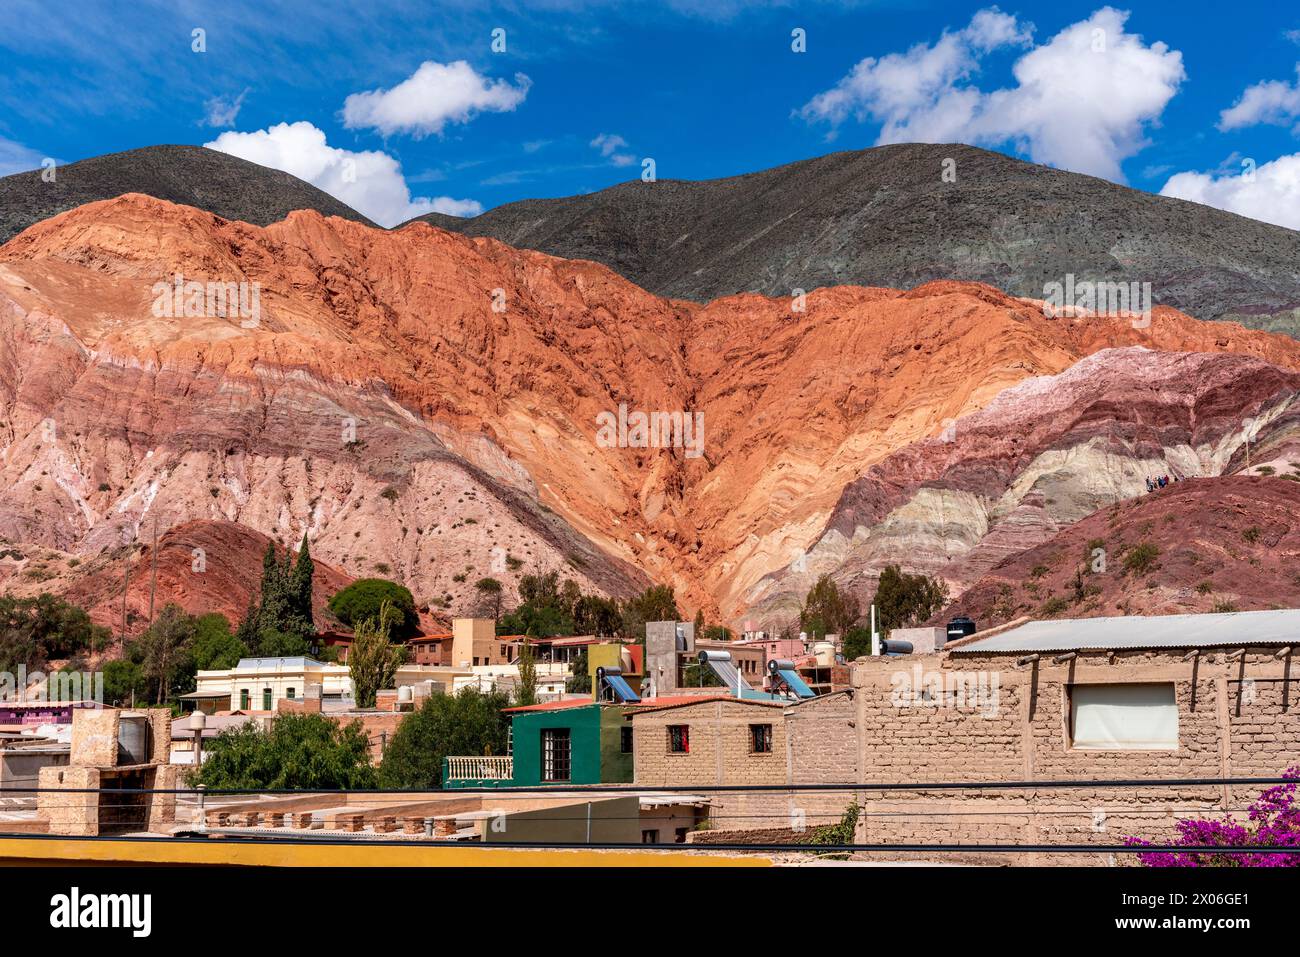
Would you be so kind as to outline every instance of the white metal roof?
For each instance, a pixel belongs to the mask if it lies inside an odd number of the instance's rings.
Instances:
[[[976,634],[968,643],[948,649],[951,654],[965,654],[1099,650],[1261,646],[1300,644],[1300,609],[1278,609],[1246,612],[1193,614],[1143,617],[1135,616],[1033,621],[983,639]]]

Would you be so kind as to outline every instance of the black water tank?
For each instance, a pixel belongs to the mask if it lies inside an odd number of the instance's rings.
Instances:
[[[977,628],[976,623],[968,617],[962,616],[953,619],[948,623],[946,633],[946,641],[951,642],[972,634],[976,632]]]

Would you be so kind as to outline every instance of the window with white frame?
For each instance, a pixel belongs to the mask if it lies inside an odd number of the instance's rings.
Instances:
[[[556,728],[554,729],[543,729],[541,733],[542,749],[542,781],[547,782],[569,782],[571,773],[571,745],[570,728]]]
[[[1170,683],[1125,683],[1121,684],[1084,684],[1071,686],[1069,690],[1071,746],[1078,749],[1107,750],[1172,750],[1178,747],[1178,709],[1174,685]]]

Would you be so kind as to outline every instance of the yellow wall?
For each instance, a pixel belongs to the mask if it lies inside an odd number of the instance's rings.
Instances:
[[[296,841],[265,842],[155,839],[151,840],[0,837],[0,866],[26,865],[32,863],[84,866],[88,864],[208,864],[251,866],[455,867],[486,866],[496,867],[771,866],[771,860],[761,857],[669,851],[630,851],[501,849],[478,845],[435,846],[379,843],[322,844]]]

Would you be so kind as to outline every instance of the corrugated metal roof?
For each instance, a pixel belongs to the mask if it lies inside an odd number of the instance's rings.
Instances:
[[[1261,646],[1300,644],[1300,608],[1243,612],[1142,617],[1136,616],[1033,621],[981,640],[976,633],[964,644],[949,649],[950,654],[965,654],[1099,650]]]

